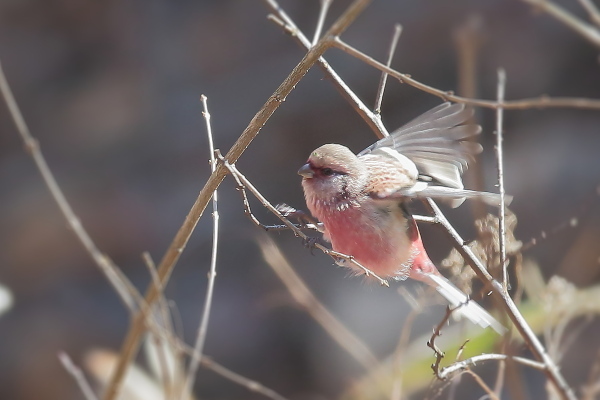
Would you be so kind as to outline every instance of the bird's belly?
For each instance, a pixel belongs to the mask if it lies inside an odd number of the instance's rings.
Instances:
[[[335,215],[321,215],[321,220],[324,224],[334,250],[341,253],[352,256],[359,263],[382,277],[390,277],[403,278],[407,276],[410,265],[411,251],[411,244],[406,233],[407,222],[400,212],[384,212],[380,209],[369,210],[364,208],[357,208],[351,207],[343,211],[337,211]]]

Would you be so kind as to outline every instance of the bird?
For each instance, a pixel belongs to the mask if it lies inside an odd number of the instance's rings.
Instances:
[[[341,144],[325,144],[313,151],[298,172],[302,177],[302,185],[307,206],[312,216],[320,221],[323,238],[330,243],[334,251],[346,255],[381,277],[399,280],[412,279],[423,282],[433,287],[455,308],[457,313],[483,328],[490,327],[502,335],[506,329],[499,322],[440,273],[427,254],[418,227],[407,206],[411,199],[420,198],[442,199],[455,208],[467,198],[476,198],[489,204],[499,205],[500,198],[498,194],[468,190],[464,188],[461,176],[475,156],[482,151],[482,146],[471,139],[482,131],[480,126],[469,122],[474,112],[464,105],[445,102],[431,109],[357,154]],[[357,266],[343,264],[360,272]]]

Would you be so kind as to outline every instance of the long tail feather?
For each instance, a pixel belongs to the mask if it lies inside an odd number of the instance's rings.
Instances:
[[[465,294],[444,277],[438,275],[430,274],[428,276],[433,283],[437,291],[454,307],[459,307],[454,313],[465,317],[483,328],[492,327],[500,336],[506,332],[506,328],[502,325],[478,304],[474,301],[469,299]]]

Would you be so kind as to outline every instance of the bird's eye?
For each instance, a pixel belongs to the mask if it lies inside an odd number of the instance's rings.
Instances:
[[[330,168],[323,168],[322,167],[321,172],[324,176],[330,176],[334,174],[334,171]]]

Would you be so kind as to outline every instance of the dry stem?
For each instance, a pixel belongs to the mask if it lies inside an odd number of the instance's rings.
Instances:
[[[397,79],[402,83],[405,83],[422,91],[439,97],[445,101],[449,101],[467,104],[474,106],[496,109],[497,107],[502,106],[506,109],[513,109],[548,108],[553,107],[572,108],[591,109],[596,110],[600,109],[600,100],[583,98],[558,97],[552,98],[548,96],[542,96],[534,98],[506,101],[500,104],[496,101],[468,98],[455,95],[453,91],[443,91],[430,86],[413,79],[410,75],[401,73],[386,66],[342,41],[341,39],[335,38],[335,46],[352,56],[384,72]]]
[[[201,322],[200,322],[194,347],[194,352],[191,358],[183,389],[180,398],[182,400],[190,397],[195,378],[202,356],[208,328],[214,290],[218,249],[219,227],[218,198],[217,190],[215,190],[212,197],[213,219],[213,237],[210,267],[208,275],[208,281]],[[210,153],[210,163],[211,172],[214,174],[217,164],[214,154],[214,147],[210,115],[207,105],[207,97],[202,94],[201,99],[203,106],[203,115],[205,119]]]
[[[264,258],[283,283],[296,302],[301,305],[304,310],[323,327],[323,328],[336,342],[359,362],[365,369],[370,370],[374,369],[378,364],[377,358],[366,345],[329,312],[314,295],[290,265],[274,242],[267,236],[265,235],[259,242]]]
[[[379,139],[389,135],[387,130],[380,119],[375,117],[373,113],[348,86],[339,76],[323,57],[320,57],[317,64],[326,76],[333,84],[340,94],[356,111]],[[293,21],[278,4],[275,0],[263,0],[274,15],[270,16],[270,19],[286,31],[289,35],[295,39],[298,44],[308,51],[312,47],[311,43],[302,32],[297,27]]]
[[[540,10],[548,14],[563,24],[597,47],[600,47],[600,31],[593,26],[581,20],[554,3],[548,0],[522,0],[522,1],[531,5],[538,10]]]
[[[509,295],[498,282],[494,280],[485,267],[475,255],[448,221],[432,199],[427,199],[427,204],[439,222],[449,236],[455,243],[457,249],[483,282],[497,295],[501,298],[501,304],[511,320],[530,349],[540,361],[546,365],[545,371],[547,376],[553,383],[557,391],[563,399],[575,400],[576,398],[572,390],[560,372],[560,370],[548,354],[544,347],[526,321]]]
[[[256,136],[262,127],[296,85],[326,50],[332,46],[334,38],[341,34],[348,27],[372,0],[355,0],[316,45],[312,47],[284,81],[256,114],[225,157],[228,162],[233,163],[237,160]],[[219,164],[204,186],[163,258],[158,269],[158,274],[163,285],[167,282],[173,269],[214,192],[218,187],[226,175],[227,171],[223,164]],[[153,284],[148,290],[145,297],[146,306],[133,318],[130,328],[121,348],[121,357],[113,374],[103,400],[115,400],[118,394],[127,369],[138,350],[141,337],[145,330],[145,319],[151,305],[156,301],[158,295]]]
[[[80,368],[75,365],[72,360],[67,353],[63,352],[59,352],[58,357],[61,363],[65,369],[75,380],[84,396],[86,400],[97,400],[96,395],[87,381],[83,373]]]
[[[383,98],[385,88],[387,81],[388,75],[386,72],[382,72],[375,101],[374,112],[377,118],[381,119],[381,106]],[[395,24],[394,31],[388,52],[386,66],[390,67],[402,30],[402,26],[399,24]]]
[[[505,202],[504,175],[503,152],[503,120],[504,110],[503,106],[506,82],[506,75],[503,69],[498,69],[497,100],[500,105],[496,110],[496,149],[498,177],[498,185],[500,196],[499,219],[499,238],[500,264],[502,272],[502,286],[507,293],[509,284],[508,279],[506,253],[506,232],[505,215],[506,211]]]

